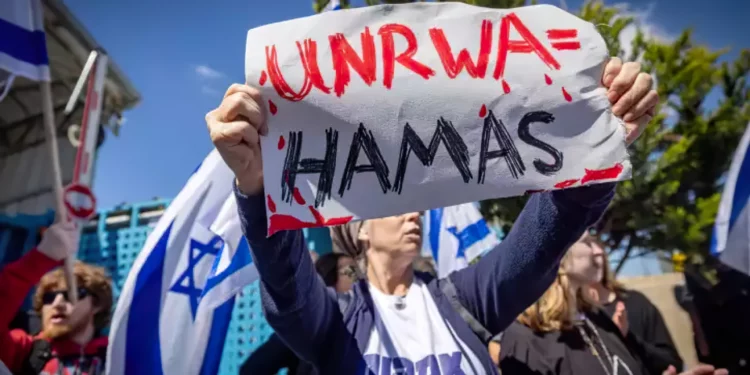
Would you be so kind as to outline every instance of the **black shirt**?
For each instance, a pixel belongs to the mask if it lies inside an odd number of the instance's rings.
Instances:
[[[645,295],[639,292],[631,290],[622,290],[614,301],[603,306],[606,313],[611,317],[614,313],[618,301],[622,301],[625,305],[629,328],[626,343],[635,350],[651,374],[660,374],[672,365],[677,369],[682,369],[683,363],[675,346],[661,314]]]
[[[242,365],[239,372],[240,375],[274,375],[284,368],[288,369],[287,374],[292,375],[304,373],[304,370],[297,368],[302,367],[306,367],[299,359],[275,333],[268,337],[268,340],[255,350]]]
[[[592,375],[649,375],[638,356],[626,344],[618,329],[604,311],[599,311],[585,315],[596,331],[606,349],[602,348],[596,334],[587,329],[588,335],[599,354],[598,359],[577,328],[563,331],[537,333],[515,321],[504,333],[501,343],[501,361],[500,366],[503,374],[522,375],[577,375],[581,374]],[[608,367],[606,371],[603,366],[602,362]]]

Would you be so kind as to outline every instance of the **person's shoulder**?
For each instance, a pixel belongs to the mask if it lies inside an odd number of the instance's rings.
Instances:
[[[529,327],[517,321],[513,321],[513,323],[509,325],[503,333],[501,343],[512,342],[510,341],[519,342],[525,342],[529,343],[536,342],[543,342],[552,339],[553,341],[559,336],[559,332],[555,331],[551,332],[536,332]]]
[[[22,329],[12,329],[9,333],[10,337],[13,342],[18,343],[29,345],[36,339],[41,339],[41,337],[35,337],[31,335]]]

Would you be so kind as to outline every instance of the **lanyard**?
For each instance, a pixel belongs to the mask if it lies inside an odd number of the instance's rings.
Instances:
[[[597,359],[607,375],[611,375],[611,372],[614,368],[614,361],[595,326],[585,317],[581,322],[576,323],[576,326],[583,339],[593,354]],[[593,339],[594,337],[602,350],[605,358],[602,357],[593,342],[592,337],[587,331],[593,332]],[[606,357],[606,363],[604,362]]]

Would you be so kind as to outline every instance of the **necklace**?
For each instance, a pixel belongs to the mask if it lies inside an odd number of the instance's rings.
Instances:
[[[396,300],[394,304],[394,307],[398,310],[402,310],[406,308],[406,305],[405,300],[406,296],[396,296]]]
[[[582,322],[576,323],[576,326],[584,341],[590,349],[592,353],[597,359],[607,375],[611,375],[611,373],[614,369],[614,361],[595,326],[586,318],[584,317]],[[587,332],[586,328],[594,333],[596,340],[604,353],[607,362],[606,364],[593,342],[591,335]],[[606,366],[608,362],[609,366]]]

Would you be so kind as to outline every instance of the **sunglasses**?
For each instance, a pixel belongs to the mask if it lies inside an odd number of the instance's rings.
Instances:
[[[57,291],[53,291],[47,292],[42,295],[42,301],[44,305],[48,305],[54,302],[58,295],[62,295],[65,301],[70,301],[69,296],[67,290],[61,290]],[[86,298],[89,294],[88,290],[84,288],[78,288],[78,296],[79,300]]]

